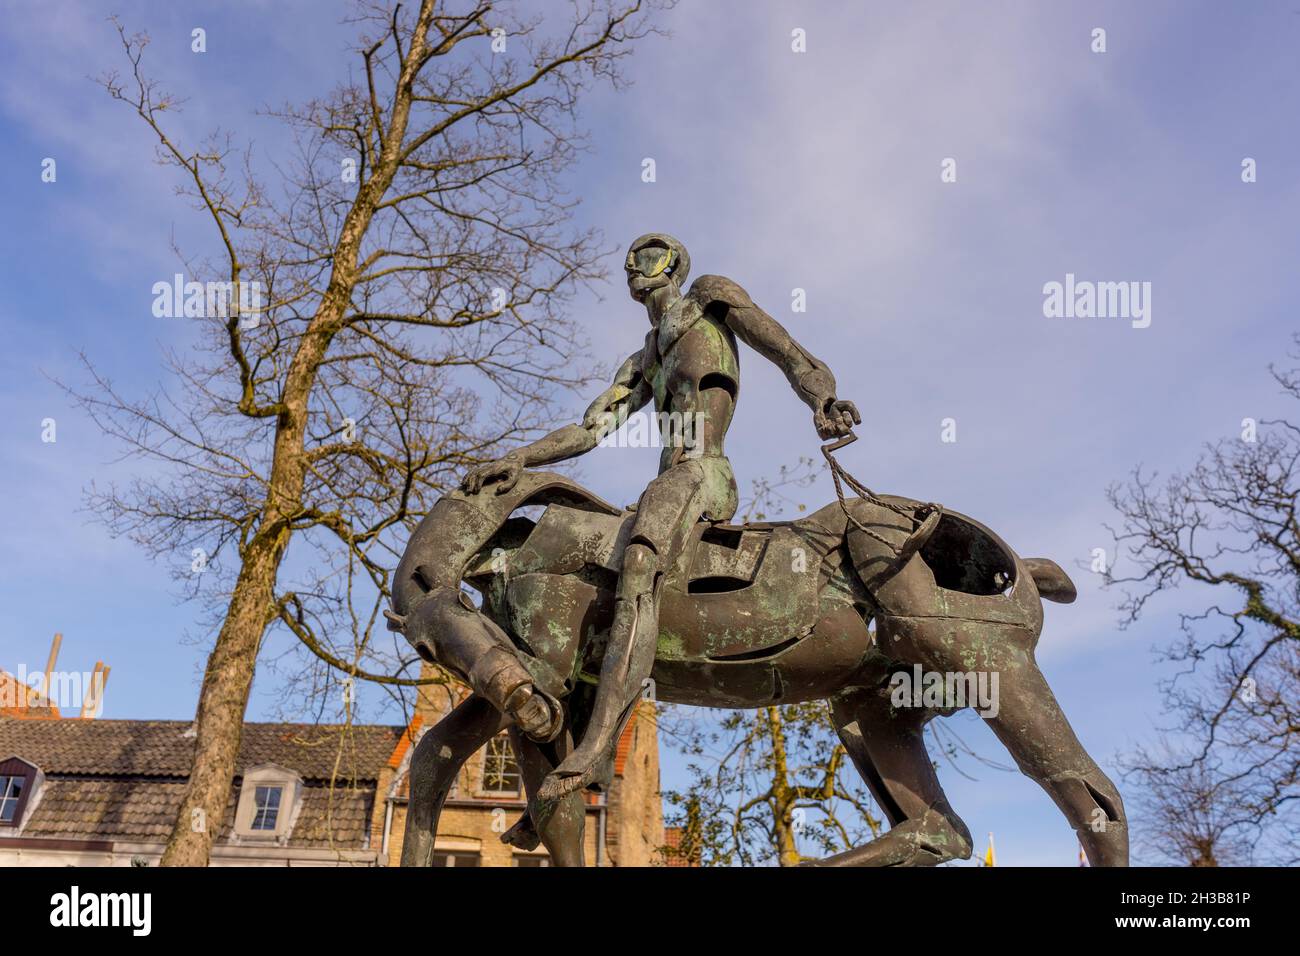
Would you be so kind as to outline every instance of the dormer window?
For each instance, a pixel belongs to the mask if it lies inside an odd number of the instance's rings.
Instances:
[[[16,756],[0,760],[0,829],[21,827],[33,794],[40,788],[43,776],[35,766]]]
[[[292,831],[298,807],[301,801],[302,779],[295,771],[275,764],[264,764],[244,771],[235,817],[234,834],[236,840],[253,842],[273,840],[280,843],[286,842]]]

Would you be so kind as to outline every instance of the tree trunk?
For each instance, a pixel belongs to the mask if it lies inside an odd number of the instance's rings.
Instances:
[[[792,818],[792,809],[795,802],[795,795],[790,785],[789,780],[783,724],[779,708],[773,706],[765,709],[771,741],[773,760],[773,780],[772,793],[774,804],[774,833],[779,865],[783,867],[799,865],[801,859],[797,845],[797,836]]]
[[[278,570],[290,540],[294,521],[301,517],[308,460],[306,449],[309,400],[334,337],[344,328],[358,278],[361,244],[404,159],[407,134],[418,73],[434,53],[452,49],[460,30],[446,31],[434,50],[427,44],[437,4],[423,0],[404,55],[384,130],[377,103],[374,107],[382,140],[378,162],[369,178],[360,184],[334,244],[329,281],[288,366],[279,402],[271,470],[257,531],[240,555],[241,565],[235,587],[205,673],[196,718],[197,737],[194,760],[184,800],[161,861],[164,866],[208,864],[213,839],[222,824],[238,760],[243,721],[261,640],[274,615]],[[590,46],[558,58],[513,89],[515,93],[538,82],[554,65],[570,62],[596,47]],[[478,110],[463,110],[421,134],[425,139]],[[488,108],[500,98],[496,93],[484,98],[478,109]]]
[[[227,612],[205,672],[196,719],[195,755],[183,803],[161,860],[162,866],[207,866],[213,838],[223,823],[240,747],[243,720],[251,688],[258,649],[270,616],[276,575],[288,533],[278,536],[283,540],[252,544],[257,552],[246,555]]]
[[[262,637],[273,618],[277,573],[291,536],[290,522],[300,509],[305,477],[305,427],[308,397],[329,339],[308,334],[301,344],[286,379],[285,410],[279,418],[267,499],[258,530],[241,556],[241,567],[228,609],[206,668],[197,712],[195,756],[182,806],[160,862],[164,866],[206,866],[231,793],[246,711]],[[342,311],[336,297],[327,296],[313,324],[333,317],[328,310]]]

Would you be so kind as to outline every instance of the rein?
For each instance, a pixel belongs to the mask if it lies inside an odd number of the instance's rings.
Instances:
[[[849,473],[832,454],[857,440],[857,436],[850,432],[842,438],[822,446],[821,451],[830,469],[839,503],[848,521],[858,530],[889,548],[896,556],[895,565],[900,567],[927,542],[937,526],[943,513],[942,505],[935,503],[925,503],[914,509],[901,506],[883,499]],[[864,525],[850,511],[843,488],[845,483],[858,497],[909,519],[913,525],[913,531],[901,546],[897,547],[881,535]]]

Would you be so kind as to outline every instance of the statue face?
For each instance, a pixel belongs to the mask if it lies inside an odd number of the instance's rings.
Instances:
[[[681,258],[679,252],[667,242],[657,237],[644,237],[633,244],[627,255],[624,265],[630,295],[635,301],[642,302],[655,290],[674,282],[680,267]]]

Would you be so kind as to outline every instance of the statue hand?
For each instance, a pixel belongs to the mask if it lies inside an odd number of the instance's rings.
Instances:
[[[469,494],[477,494],[488,482],[497,481],[496,493],[501,494],[509,491],[514,487],[523,471],[523,461],[516,455],[510,454],[499,459],[470,468],[461,482],[461,489]]]
[[[850,434],[854,425],[861,424],[861,416],[852,401],[831,399],[822,408],[814,411],[814,424],[820,438],[825,440]]]

